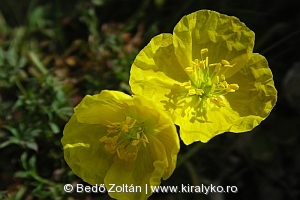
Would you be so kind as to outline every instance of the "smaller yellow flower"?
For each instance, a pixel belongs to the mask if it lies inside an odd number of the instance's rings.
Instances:
[[[123,192],[109,193],[110,196],[117,199],[147,199],[151,194],[150,188],[146,193],[146,186],[156,186],[160,184],[161,178],[166,179],[170,177],[174,170],[176,165],[177,156],[179,149],[179,139],[172,121],[170,117],[160,110],[151,102],[140,96],[134,96],[132,97],[121,92],[113,91],[102,91],[101,93],[93,96],[87,95],[75,109],[75,113],[65,127],[63,137],[61,141],[64,149],[64,156],[66,161],[76,175],[80,177],[85,181],[92,185],[104,183],[107,188],[110,188],[111,184],[118,186],[140,186],[142,191],[134,192]]]

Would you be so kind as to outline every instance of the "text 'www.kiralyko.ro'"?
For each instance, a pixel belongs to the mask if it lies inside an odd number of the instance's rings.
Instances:
[[[238,191],[237,186],[216,186],[212,184],[206,185],[201,184],[201,186],[196,186],[187,184],[187,185],[182,184],[179,186],[149,186],[147,183],[144,187],[140,186],[135,186],[132,184],[125,184],[119,185],[113,184],[109,184],[107,188],[103,184],[91,186],[85,186],[82,184],[77,184],[74,186],[70,184],[66,184],[64,187],[65,192],[72,193],[70,192],[85,193],[104,193],[108,192],[113,193],[140,193],[145,192],[147,195],[149,192],[154,193],[201,193],[205,194],[214,193],[237,193]]]

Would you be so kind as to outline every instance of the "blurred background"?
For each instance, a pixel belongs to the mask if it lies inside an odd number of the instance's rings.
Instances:
[[[214,138],[207,144],[195,143],[187,147],[182,144],[177,167],[170,179],[162,181],[162,185],[205,185],[238,186],[238,193],[214,193],[209,195],[188,193],[169,194],[154,194],[151,199],[249,200],[300,200],[300,58],[299,52],[300,42],[300,8],[297,0],[274,1],[246,0],[242,1],[224,0],[80,0],[29,0],[0,0],[0,199],[30,200],[35,199],[110,199],[107,194],[72,193],[68,194],[62,190],[65,183],[89,185],[73,174],[64,160],[60,141],[64,126],[71,116],[73,109],[86,94],[95,94],[104,89],[113,89],[130,93],[128,83],[130,66],[140,49],[146,45],[152,37],[163,32],[172,33],[173,28],[183,15],[202,9],[209,9],[237,17],[256,33],[255,51],[263,55],[268,59],[278,93],[278,102],[270,116],[251,132],[240,134],[225,133]]]

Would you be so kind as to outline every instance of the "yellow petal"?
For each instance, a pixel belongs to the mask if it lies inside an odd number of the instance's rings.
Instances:
[[[133,186],[141,186],[141,192],[133,193],[127,192],[109,193],[110,196],[117,199],[147,199],[151,194],[150,188],[147,188],[148,192],[146,194],[146,186],[150,187],[150,185],[155,186],[160,185],[161,179],[164,175],[168,167],[168,162],[167,157],[169,157],[166,152],[162,141],[158,140],[155,136],[149,136],[149,145],[147,145],[147,148],[141,147],[137,156],[135,162],[125,162],[119,158],[115,158],[114,162],[108,171],[104,180],[106,187],[109,188],[111,184]]]
[[[151,99],[155,102],[161,102],[166,101],[169,99],[164,95],[170,93],[174,86],[174,85],[178,85],[189,80],[188,75],[184,71],[179,64],[173,51],[172,38],[172,34],[160,34],[152,39],[148,45],[138,54],[131,68],[130,77],[130,82],[131,89],[134,94],[139,94],[147,97]],[[162,103],[160,103],[160,107],[163,109]]]
[[[277,91],[274,85],[273,76],[266,59],[262,55],[258,54],[253,54],[253,55],[247,64],[238,72],[227,80],[231,82],[232,81],[237,81],[239,88],[236,92],[225,95],[229,103],[231,108],[239,114],[240,118],[231,128],[230,131],[235,132],[247,131],[251,129],[257,125],[268,116],[275,105],[277,98]],[[243,121],[247,119],[249,121]],[[250,123],[250,126],[246,125]],[[255,118],[252,120],[250,119]]]
[[[177,155],[179,151],[180,146],[178,136],[174,125],[172,120],[166,112],[160,111],[159,107],[154,102],[150,101],[139,95],[134,95],[134,102],[137,112],[140,113],[140,119],[145,122],[145,124],[151,133],[151,135],[147,137],[155,136],[154,138],[152,137],[152,143],[156,140],[155,144],[160,143],[158,142],[163,142],[164,151],[166,151],[166,155],[169,155],[165,157],[168,162],[168,166],[165,171],[163,175],[163,179],[166,179],[170,177],[174,170],[176,165]],[[150,119],[149,115],[153,116]],[[149,141],[150,147],[151,141]]]
[[[225,107],[210,109],[207,113],[208,122],[195,115],[188,120],[182,117],[178,117],[175,124],[180,124],[180,135],[185,144],[190,144],[196,141],[208,142],[213,137],[224,132],[232,132],[239,133],[249,131],[258,125],[268,116],[275,105],[277,98],[277,92],[275,88],[272,73],[265,58],[258,54],[254,54],[249,61],[242,69],[229,79],[226,79],[230,82],[238,82],[239,88],[236,92],[225,95]],[[191,111],[189,116],[193,116],[192,111]]]
[[[196,141],[207,142],[212,138],[217,135],[224,132],[229,131],[230,128],[235,119],[239,118],[238,117],[237,113],[228,111],[229,107],[227,102],[225,101],[226,106],[220,108],[216,106],[211,103],[207,104],[207,106],[211,106],[206,113],[206,118],[203,118],[203,115],[201,113],[195,114],[195,111],[192,109],[187,113],[188,117],[183,117],[181,116],[176,119],[176,124],[180,124],[180,136],[184,143],[188,145]]]
[[[120,103],[126,104],[131,101],[131,97],[121,92],[115,91],[110,91],[104,90],[99,94],[93,95],[89,95],[85,96],[79,104],[75,107],[74,111],[78,121],[82,123],[95,124],[102,124],[107,121],[113,122],[122,120],[126,116],[122,112],[122,104]],[[118,113],[118,115],[115,114]]]
[[[101,184],[109,167],[108,163],[110,163],[113,158],[111,154],[105,152],[102,147],[98,141],[99,137],[105,133],[100,131],[105,129],[100,125],[96,125],[84,124],[78,122],[76,117],[74,114],[66,125],[64,131],[64,135],[61,141],[64,149],[64,157],[69,166],[71,167],[73,172],[80,177],[85,181],[91,184]]]
[[[204,54],[209,57],[211,63],[219,63],[224,58],[232,64],[237,64],[232,68],[228,69],[227,76],[229,76],[237,71],[243,63],[242,60],[248,60],[250,55],[252,52],[254,44],[254,33],[242,22],[238,18],[218,13],[214,11],[206,10],[200,10],[183,17],[176,25],[173,32],[173,43],[175,48],[174,50],[179,62],[183,68],[190,67],[193,60],[199,58],[199,52],[203,49],[208,49],[208,51]]]

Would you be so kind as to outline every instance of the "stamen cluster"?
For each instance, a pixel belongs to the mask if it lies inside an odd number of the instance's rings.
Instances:
[[[192,67],[185,68],[185,70],[188,74],[191,80],[187,82],[182,83],[181,87],[182,86],[188,91],[186,96],[188,97],[197,95],[199,98],[196,102],[196,108],[201,104],[205,107],[204,103],[212,103],[219,107],[224,107],[226,106],[224,102],[223,97],[225,95],[229,92],[234,92],[239,89],[238,84],[228,84],[223,73],[226,71],[226,68],[231,68],[235,65],[230,64],[227,60],[223,60],[219,63],[215,63],[209,64],[208,56],[203,57],[209,50],[205,48],[200,50],[201,59],[195,59],[192,63]],[[220,73],[222,69],[222,73]]]
[[[132,161],[136,159],[139,148],[141,143],[145,148],[147,143],[149,143],[148,139],[141,124],[137,122],[137,120],[130,117],[126,117],[126,119],[122,122],[107,122],[106,126],[107,128],[107,135],[100,138],[100,142],[104,142],[105,143],[104,147],[108,152],[113,153],[117,153],[118,157],[127,161]]]

